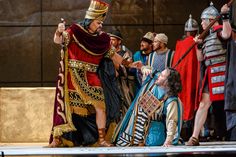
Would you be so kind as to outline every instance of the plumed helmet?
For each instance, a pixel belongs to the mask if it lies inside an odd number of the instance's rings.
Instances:
[[[199,30],[199,26],[196,20],[193,19],[191,13],[189,16],[189,19],[186,21],[184,30],[187,31],[198,31]]]
[[[99,20],[104,21],[107,13],[109,4],[106,3],[101,1],[102,0],[91,0],[90,5],[87,11],[86,12],[85,19],[93,19],[91,20],[95,19]]]
[[[220,15],[217,9],[214,7],[212,2],[211,1],[210,6],[203,10],[203,11],[201,15],[201,19],[214,19]]]

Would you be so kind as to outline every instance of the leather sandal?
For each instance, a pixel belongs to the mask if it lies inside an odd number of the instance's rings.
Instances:
[[[193,137],[189,137],[191,138],[188,140],[189,141],[184,144],[187,146],[199,146],[200,144],[199,145],[199,140],[195,137],[191,136]]]
[[[100,128],[102,129],[98,129],[99,139],[98,138],[98,143],[100,147],[110,147],[114,145],[110,143],[105,140],[105,128]]]
[[[51,148],[60,147],[62,146],[62,142],[60,138],[53,138],[53,140],[47,147]]]

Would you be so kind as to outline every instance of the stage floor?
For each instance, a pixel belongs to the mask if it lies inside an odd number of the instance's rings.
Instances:
[[[236,157],[236,142],[202,142],[200,146],[191,147],[187,146],[174,146],[166,148],[167,147],[108,147],[88,147],[56,148],[45,148],[46,144],[40,144],[42,145],[34,144],[0,144],[0,152],[2,156],[7,157],[13,156],[15,157],[20,156],[37,157],[41,156],[46,157],[64,157],[69,156],[73,157],[78,156],[97,156],[101,157],[114,156],[182,156],[180,157],[187,156],[232,156]]]

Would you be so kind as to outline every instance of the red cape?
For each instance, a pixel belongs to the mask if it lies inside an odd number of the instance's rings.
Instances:
[[[185,121],[193,119],[194,115],[194,111],[196,107],[198,104],[198,98],[197,100],[198,95],[198,91],[199,71],[199,63],[197,59],[195,46],[194,48],[192,48],[188,55],[184,58],[176,68],[176,70],[180,73],[181,77],[182,85],[182,92],[178,95],[181,100],[183,104],[183,120]],[[180,58],[194,42],[192,36],[189,36],[182,40],[178,40],[176,44],[176,49],[173,60],[173,64],[171,65],[175,65]]]

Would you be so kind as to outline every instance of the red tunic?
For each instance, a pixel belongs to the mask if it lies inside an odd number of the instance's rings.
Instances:
[[[220,89],[224,88],[224,78],[223,80],[221,79],[217,80],[216,77],[224,77],[225,75],[225,69],[221,69],[219,68],[225,66],[226,62],[225,60],[226,54],[226,44],[224,39],[222,39],[221,35],[222,25],[218,25],[213,27],[212,26],[213,30],[212,34],[207,36],[204,40],[205,45],[208,45],[205,47],[215,47],[214,49],[206,50],[205,49],[204,58],[204,63],[205,65],[207,61],[211,61],[210,62],[209,66],[208,64],[204,72],[204,76],[201,80],[201,85],[200,92],[199,101],[201,101],[203,92],[204,86],[207,82],[209,91],[211,101],[215,101],[224,100],[224,91]],[[211,72],[214,68],[218,69],[217,72]],[[207,56],[208,53],[213,53],[213,55],[209,55]],[[210,60],[213,59],[217,60],[215,62]],[[215,94],[213,91],[215,87]],[[219,59],[223,57],[225,59]],[[218,93],[217,90],[216,90],[218,87]],[[214,35],[215,33],[215,36],[211,36]],[[224,52],[225,50],[225,53],[221,53]]]
[[[176,68],[176,70],[180,73],[181,77],[182,85],[182,92],[178,95],[181,100],[183,104],[183,119],[184,121],[191,120],[194,116],[194,112],[195,108],[198,103],[197,101],[198,99],[196,98],[198,94],[198,87],[199,67],[199,63],[197,59],[195,46],[194,48],[192,48],[188,55],[184,58]],[[176,49],[173,60],[173,64],[174,66],[181,57],[194,42],[192,36],[189,36],[182,40],[178,40],[176,44]]]
[[[104,56],[105,52],[107,52],[109,48],[109,43],[110,38],[109,37],[106,33],[96,36],[89,34],[85,31],[84,31],[82,27],[74,24],[67,30],[70,34],[70,38],[74,41],[73,36],[73,34],[76,39],[82,46],[78,46],[78,43],[74,42],[70,42],[68,46],[68,60],[72,59],[81,61],[98,65]],[[92,72],[86,71],[87,75],[86,78],[90,86],[100,86],[101,88],[101,82],[96,72]],[[86,49],[86,50],[82,48],[83,47],[87,48]],[[92,52],[87,52],[90,51]]]
[[[76,24],[71,25],[63,35],[65,43],[60,63],[59,73],[57,83],[56,94],[54,106],[53,127],[52,131],[52,135],[49,141],[52,141],[52,137],[58,137],[64,134],[72,131],[76,131],[72,117],[72,113],[82,116],[87,116],[91,115],[96,111],[91,106],[95,107],[99,107],[105,110],[105,103],[103,91],[99,77],[96,70],[97,70],[99,64],[103,58],[105,54],[109,51],[110,47],[110,37],[106,33],[102,33],[98,35],[92,35],[87,32],[84,28]],[[93,125],[89,121],[88,124]]]

